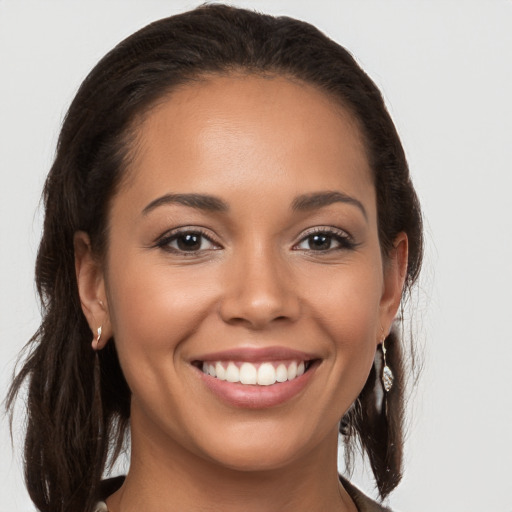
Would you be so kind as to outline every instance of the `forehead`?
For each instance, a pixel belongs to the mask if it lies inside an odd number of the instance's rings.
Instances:
[[[221,193],[237,189],[241,192],[274,192],[278,189],[285,193],[295,194],[342,188],[344,192],[357,193],[373,184],[361,134],[356,121],[340,103],[310,84],[279,76],[230,75],[209,77],[180,86],[158,101],[139,124],[137,149],[129,169],[125,187],[136,191],[138,196],[150,200],[152,196],[163,193],[176,192]]]

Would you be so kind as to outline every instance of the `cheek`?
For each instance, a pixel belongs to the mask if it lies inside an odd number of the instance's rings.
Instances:
[[[321,319],[320,324],[332,333],[334,339],[342,346],[363,343],[369,336],[374,343],[375,336],[378,331],[380,304],[383,285],[382,271],[377,261],[364,261],[360,264],[341,266],[335,269],[329,268],[317,270],[317,275],[310,278],[304,285],[304,295],[311,307]]]
[[[201,272],[193,271],[189,268],[178,269],[163,265],[143,265],[140,258],[126,258],[123,265],[114,266],[108,282],[109,306],[116,345],[122,364],[146,360],[158,361],[159,358],[172,358],[179,354],[181,341],[190,337],[208,314],[213,304],[212,287],[206,284],[200,287]]]
[[[359,394],[366,381],[374,360],[377,340],[380,330],[380,300],[382,293],[382,274],[378,262],[359,266],[343,267],[335,270],[329,268],[324,276],[317,275],[316,283],[325,283],[325,286],[311,287],[307,295],[310,308],[316,324],[323,332],[330,345],[332,356],[331,364],[333,393],[341,397],[339,404],[350,404]]]

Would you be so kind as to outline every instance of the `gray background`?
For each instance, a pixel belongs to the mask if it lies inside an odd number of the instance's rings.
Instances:
[[[504,0],[456,1],[355,1],[243,0],[233,3],[271,13],[287,14],[310,21],[353,52],[362,65],[382,89],[405,146],[426,219],[426,258],[423,278],[413,303],[414,323],[424,354],[424,371],[411,403],[406,477],[389,502],[397,510],[413,512],[451,512],[512,511],[510,489],[512,454],[512,199],[512,2]],[[61,120],[81,80],[103,54],[123,38],[152,20],[197,6],[197,1],[0,1],[0,394],[5,395],[18,351],[38,326],[39,315],[33,284],[33,269],[42,215],[37,207],[43,182],[51,162]],[[23,486],[20,449],[22,414],[15,421],[14,437],[15,451],[11,451],[7,419],[0,416],[0,512],[33,510]],[[370,492],[372,487],[364,467],[357,470],[354,480]]]

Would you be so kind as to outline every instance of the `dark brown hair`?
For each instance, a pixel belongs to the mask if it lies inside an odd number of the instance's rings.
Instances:
[[[285,75],[312,84],[339,102],[356,119],[363,136],[376,187],[380,244],[385,257],[398,233],[405,232],[409,240],[406,292],[419,273],[422,255],[422,225],[419,205],[411,182],[403,148],[377,87],[347,51],[309,24],[286,17],[274,17],[222,5],[209,5],[153,23],[125,39],[101,60],[84,81],[70,107],[62,127],[56,157],[44,187],[45,222],[36,264],[36,281],[43,308],[42,324],[29,343],[27,356],[10,389],[6,405],[11,408],[24,381],[28,382],[25,476],[31,498],[40,511],[91,510],[105,466],[119,455],[130,414],[130,392],[119,365],[114,342],[107,345],[96,364],[90,345],[92,335],[80,305],[74,267],[73,234],[80,229],[89,233],[94,251],[101,256],[108,249],[107,222],[110,200],[118,187],[129,159],[134,124],[140,116],[173,87],[209,74],[228,74],[232,72]],[[357,439],[369,458],[381,497],[385,497],[401,479],[404,382],[401,343],[395,331],[387,338],[388,362],[395,374],[395,384],[387,396],[387,410],[376,402],[380,378],[374,366],[358,400],[340,423],[348,449]]]

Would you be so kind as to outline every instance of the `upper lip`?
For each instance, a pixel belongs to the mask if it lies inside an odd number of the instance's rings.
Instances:
[[[289,360],[308,361],[320,358],[316,355],[280,346],[262,347],[261,348],[247,347],[234,348],[216,352],[212,352],[194,357],[193,361],[228,361],[261,362],[272,361]]]

